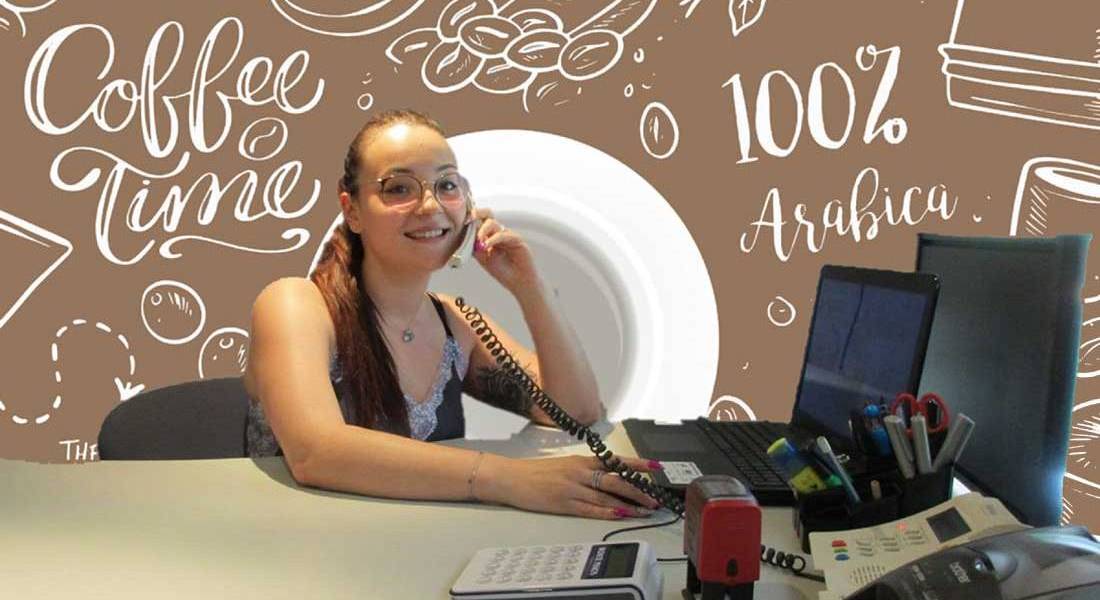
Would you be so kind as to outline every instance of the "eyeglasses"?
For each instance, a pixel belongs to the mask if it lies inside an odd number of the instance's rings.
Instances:
[[[396,208],[405,209],[411,209],[417,206],[423,201],[425,184],[429,184],[437,201],[443,205],[454,206],[465,204],[469,196],[469,188],[467,180],[457,172],[450,172],[441,176],[433,182],[418,179],[412,175],[401,174],[380,178],[374,181],[380,185],[380,198],[385,205]]]

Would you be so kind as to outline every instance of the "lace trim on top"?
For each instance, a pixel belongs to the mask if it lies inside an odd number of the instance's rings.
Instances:
[[[437,410],[444,398],[444,391],[451,374],[451,365],[454,365],[460,379],[466,374],[468,359],[463,354],[456,340],[452,337],[448,337],[445,342],[443,352],[431,390],[429,398],[422,402],[416,401],[407,394],[403,394],[407,409],[412,437],[419,440],[426,440],[432,433],[438,424],[437,417]],[[330,377],[335,384],[343,380],[338,363],[334,357],[330,365]],[[345,400],[340,398],[341,403]]]

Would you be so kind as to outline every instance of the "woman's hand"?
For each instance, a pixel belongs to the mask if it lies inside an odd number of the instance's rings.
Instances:
[[[660,506],[656,501],[635,488],[615,473],[607,472],[596,457],[567,456],[558,458],[516,460],[506,459],[493,470],[492,481],[486,483],[494,490],[490,497],[479,496],[487,500],[493,500],[527,510],[613,520],[629,517],[644,517]],[[658,468],[657,463],[643,459],[619,457],[623,462],[637,471],[650,472]]]
[[[492,210],[485,208],[475,208],[472,218],[482,220],[475,241],[474,257],[484,269],[506,289],[514,295],[518,292],[529,289],[537,285],[539,280],[530,249],[524,240],[515,232],[505,227],[493,217]]]

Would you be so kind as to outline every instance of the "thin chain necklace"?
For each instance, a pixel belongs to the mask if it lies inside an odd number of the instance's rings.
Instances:
[[[414,315],[402,332],[402,341],[406,343],[412,342],[415,336],[411,326],[417,317],[424,303],[424,299],[422,298],[421,302],[418,306]]]

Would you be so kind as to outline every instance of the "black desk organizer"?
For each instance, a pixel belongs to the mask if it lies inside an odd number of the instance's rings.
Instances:
[[[893,459],[853,457],[847,468],[862,502],[854,505],[849,502],[843,488],[833,488],[809,494],[798,495],[793,513],[795,529],[801,540],[803,552],[809,552],[809,533],[815,531],[836,531],[862,528],[896,520],[923,511],[949,499],[954,478],[952,465],[947,465],[939,471],[923,475],[918,474],[908,481],[903,477]],[[882,498],[874,501],[869,487],[872,479],[880,482]],[[934,448],[932,453],[933,457],[938,448]]]

